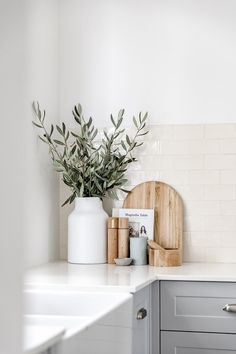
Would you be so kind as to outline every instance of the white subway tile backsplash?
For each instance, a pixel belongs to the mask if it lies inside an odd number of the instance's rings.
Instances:
[[[223,154],[235,154],[236,152],[236,139],[223,139],[225,140],[220,140],[220,152]]]
[[[220,215],[221,211],[221,206],[220,201],[196,200],[198,201],[188,201],[186,210],[185,214],[188,215],[192,216],[195,215],[199,216],[202,215]]]
[[[236,220],[235,216],[228,215],[224,215],[218,216],[220,215],[213,215],[215,216],[209,215],[211,216],[205,216],[204,225],[204,230],[214,232],[212,231],[227,232],[233,232],[235,229],[236,231]]]
[[[220,152],[220,141],[218,140],[207,140],[203,139],[199,140],[180,140],[174,139],[176,140],[160,140],[160,153],[166,155],[184,155],[188,154],[192,155],[207,154],[216,154]]]
[[[184,201],[201,200],[199,201],[204,200],[204,187],[206,186],[200,185],[179,185],[174,187],[181,196]]]
[[[171,156],[165,155],[167,156],[160,155],[152,158],[156,158],[155,159],[156,168],[159,170],[174,170],[174,166],[175,156]]]
[[[231,169],[232,170],[225,170],[221,171],[221,184],[225,185],[229,184],[231,185],[235,185],[236,183],[236,168],[235,170]]]
[[[146,181],[158,180],[160,179],[160,175],[158,171],[151,170],[149,171],[133,171],[129,170],[127,173],[127,178],[132,182],[130,183],[134,186],[138,184],[142,183]]]
[[[190,237],[189,239],[192,245],[203,247],[201,246],[208,247],[220,247],[221,243],[221,233],[219,232],[205,232],[207,231],[199,232],[194,232],[194,231],[190,233]]]
[[[215,155],[206,155],[205,158],[205,168],[208,169],[220,169],[218,170],[225,169],[232,169],[233,166],[236,166],[236,155],[231,155],[217,154]]]
[[[170,170],[172,171],[167,170],[163,170],[161,171],[160,172],[160,181],[165,182],[169,184],[175,186],[173,185],[184,184],[188,184],[189,180],[189,178],[188,171]]]
[[[158,166],[157,161],[157,156],[149,155],[143,156],[145,155],[138,157],[138,162],[136,162],[132,165],[136,168],[133,168],[132,166],[132,170],[136,170],[143,171],[150,171],[157,170]]]
[[[149,126],[148,129],[149,131],[148,140],[172,140],[174,137],[174,126],[172,125],[157,125],[155,126]]]
[[[206,248],[203,246],[199,246],[195,247],[190,243],[185,242],[184,245],[183,249],[184,259],[185,262],[205,262],[206,258],[205,256],[205,252]]]
[[[235,231],[233,232],[221,232],[220,237],[220,246],[223,247],[232,247],[234,250],[235,252],[236,242],[236,233]]]
[[[159,180],[170,184],[176,189],[183,199],[185,215],[184,222],[184,261],[208,262],[236,262],[236,124],[191,125],[185,124],[183,125],[157,125],[149,127],[150,133],[144,137],[145,144],[141,147],[137,153],[138,162],[133,164],[128,171],[129,185],[125,188],[131,188],[140,183],[150,180]],[[60,234],[61,258],[66,258],[67,250],[67,217],[72,207],[66,207],[60,210],[61,217]],[[61,202],[66,198],[65,186],[61,184]],[[121,200],[113,204],[119,207],[122,206],[124,195],[121,195]],[[105,203],[108,211],[111,203]]]
[[[178,170],[196,170],[203,169],[204,167],[204,156],[198,155],[194,155],[182,156],[176,155],[178,156],[174,156],[172,160],[172,165],[173,169]]]
[[[230,200],[226,201],[221,201],[220,203],[221,215],[236,215],[236,200]],[[235,234],[236,236],[236,233]]]
[[[189,184],[192,185],[196,185],[200,184],[207,185],[216,185],[220,183],[220,172],[216,170],[198,170],[196,171],[189,171]]]
[[[191,231],[190,232],[194,231],[195,232],[203,232],[205,229],[205,217],[202,215],[194,215],[189,216],[185,215],[187,216],[184,219],[184,231],[187,232]]]
[[[174,163],[174,158],[171,156],[167,156],[155,155],[149,154],[151,155],[143,155],[138,157],[138,162],[134,163],[132,169],[144,171],[154,170],[156,171],[173,169]]]
[[[195,124],[190,125],[184,124],[180,124],[182,125],[177,125],[173,126],[174,134],[174,139],[179,140],[184,140],[203,139],[204,137],[204,126],[202,125],[193,125]]]
[[[208,262],[212,262],[231,263],[235,263],[236,261],[235,257],[236,259],[235,249],[228,247],[225,244],[225,247],[210,247],[205,249],[205,258],[206,258]]]
[[[139,156],[145,155],[144,156],[152,155],[156,154],[154,155],[160,154],[161,147],[160,144],[160,140],[156,139],[156,140],[149,141],[145,141],[145,142],[139,149],[138,157]]]
[[[188,150],[190,154],[216,154],[220,152],[220,141],[218,140],[209,140],[203,139],[201,140],[195,140],[189,141],[189,143]]]
[[[189,141],[187,140],[161,140],[160,143],[160,154],[167,155],[184,155],[187,153],[188,155],[189,147]]]
[[[228,200],[235,200],[236,194],[234,185],[225,185],[221,184],[223,185],[210,185],[204,186],[204,199],[209,200],[221,201]]]
[[[206,125],[205,128],[205,138],[208,139],[225,139],[236,138],[236,125],[234,124],[212,124],[210,125]]]

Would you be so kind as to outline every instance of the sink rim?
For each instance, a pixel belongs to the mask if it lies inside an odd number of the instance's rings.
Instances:
[[[65,331],[64,335],[62,340],[65,340],[81,332],[94,324],[108,314],[127,302],[133,298],[132,294],[123,292],[118,293],[112,292],[93,291],[89,291],[53,289],[43,288],[44,287],[37,288],[27,288],[23,289],[23,300],[25,294],[30,295],[39,295],[41,294],[46,295],[48,294],[53,297],[59,294],[63,294],[63,296],[71,296],[82,295],[84,299],[87,295],[94,297],[98,296],[101,298],[108,298],[112,299],[107,305],[103,300],[102,306],[98,309],[96,313],[89,315],[61,315],[60,313],[56,314],[47,314],[27,313],[27,308],[24,312],[24,318],[27,323],[27,319],[31,318],[32,323],[35,321],[35,325],[44,326],[48,326],[56,327],[60,326],[64,327]],[[62,326],[61,321],[63,318],[67,320],[72,316],[75,323],[77,317],[79,324],[71,327]],[[48,321],[54,322],[54,324],[47,323]],[[84,321],[81,324],[81,318]],[[59,321],[57,324],[57,318]]]

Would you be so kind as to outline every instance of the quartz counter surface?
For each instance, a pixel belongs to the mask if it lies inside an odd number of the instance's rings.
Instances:
[[[133,293],[156,280],[205,281],[236,282],[236,264],[206,263],[185,263],[179,267],[168,267],[134,266],[127,266],[123,267],[114,265],[103,264],[97,265],[82,265],[70,264],[64,261],[51,263],[28,270],[25,276],[25,286],[36,287],[58,288],[85,291],[104,291],[129,292]]]

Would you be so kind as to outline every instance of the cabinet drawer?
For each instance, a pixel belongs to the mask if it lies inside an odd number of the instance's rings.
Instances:
[[[164,354],[227,354],[231,354],[236,352],[236,335],[228,334],[218,334],[200,333],[178,332],[174,332],[163,331],[161,334],[161,353]]]
[[[236,283],[199,282],[169,281],[161,281],[161,330],[168,330],[192,331],[207,332],[236,333],[236,313],[231,313],[222,310],[224,306],[229,303],[236,303]]]

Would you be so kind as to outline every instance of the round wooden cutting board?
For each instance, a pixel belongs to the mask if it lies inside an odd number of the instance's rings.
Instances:
[[[166,249],[177,249],[182,250],[183,224],[183,203],[181,198],[177,192],[170,186],[162,182],[154,181],[149,181],[138,185],[128,194],[123,204],[123,208],[152,209],[154,209],[154,240],[161,246]]]

